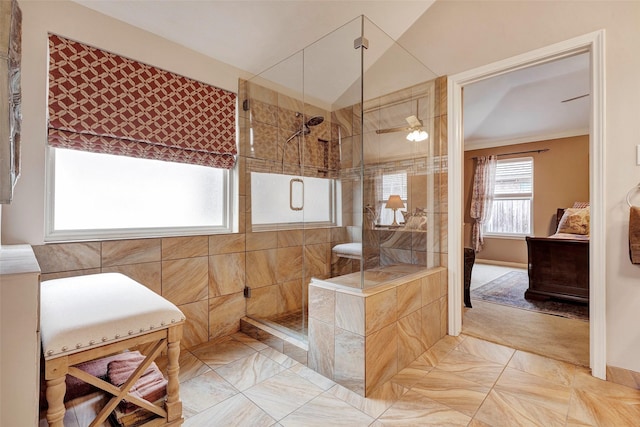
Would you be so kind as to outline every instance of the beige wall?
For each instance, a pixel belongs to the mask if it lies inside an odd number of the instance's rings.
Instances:
[[[258,152],[251,152],[241,130],[238,175],[239,234],[50,244],[43,245],[44,226],[46,119],[47,33],[51,32],[233,91],[238,91],[238,79],[248,77],[243,72],[70,2],[23,2],[23,142],[22,151],[23,171],[14,202],[2,210],[3,244],[26,243],[33,245],[43,272],[43,280],[101,272],[118,271],[127,274],[176,304],[188,317],[183,344],[188,347],[237,331],[240,318],[249,313],[264,317],[299,309],[305,300],[306,285],[311,275],[322,278],[329,277],[331,248],[334,243],[347,241],[346,229],[338,227],[310,230],[287,230],[253,233],[245,221],[250,222],[249,180],[245,177],[253,170],[262,170],[268,166],[280,171],[282,146],[275,143],[275,138],[265,138],[256,145]],[[264,128],[265,132],[253,132],[257,135],[286,137],[298,128],[293,115],[298,110],[324,115],[328,120],[313,129],[323,139],[332,139],[330,114],[309,105],[298,105],[293,99],[280,97],[281,104],[292,107],[279,110],[280,116],[291,118],[290,128],[279,130],[269,120],[274,111],[265,101],[278,94],[266,91],[251,106],[254,122],[249,125]],[[305,163],[312,165],[315,173],[325,165],[323,149],[328,146],[321,144],[305,154]],[[331,144],[328,167],[335,173],[339,156],[336,142]],[[286,166],[297,172],[297,158],[289,147]],[[252,288],[252,298],[245,299],[242,292],[245,285]],[[305,261],[305,270],[298,267]]]
[[[93,11],[70,1],[18,1],[23,13],[22,38],[22,136],[21,159],[22,165],[21,176],[17,183],[13,203],[2,206],[2,244],[42,244],[44,236],[45,170],[45,152],[47,129],[46,115],[47,101],[47,34],[50,32],[97,47],[232,91],[237,92],[237,79],[241,76],[248,77],[247,73],[141,30]]]
[[[600,29],[606,30],[605,125],[606,178],[605,198],[606,226],[607,364],[640,372],[640,331],[634,327],[640,302],[640,267],[630,264],[628,257],[628,208],[625,201],[626,192],[640,181],[640,167],[635,165],[635,146],[639,143],[637,115],[640,107],[640,82],[640,56],[636,53],[640,42],[640,1],[572,1],[552,2],[528,1],[436,1],[399,40],[400,44],[424,60],[437,75],[452,75]],[[23,173],[17,184],[15,201],[2,209],[2,243],[38,243],[42,241],[44,209],[44,149],[46,130],[46,32],[51,31],[162,67],[234,91],[241,71],[192,52],[147,33],[88,10],[72,2],[20,1],[23,12]]]
[[[605,166],[604,211],[606,215],[606,284],[606,364],[640,372],[640,330],[635,327],[640,299],[640,266],[629,263],[628,250],[628,224],[629,210],[625,200],[626,193],[640,181],[640,166],[635,165],[635,147],[639,143],[638,116],[640,109],[640,57],[637,53],[640,42],[640,1],[437,1],[398,41],[420,58],[433,58],[428,64],[438,75],[452,75],[601,29],[605,29],[605,117],[604,136]]]
[[[235,92],[238,88],[238,78],[248,76],[243,72],[70,2],[20,2],[23,12],[23,117],[22,176],[16,188],[16,196],[12,204],[2,207],[2,244],[27,243],[33,246],[45,280],[54,278],[115,271],[127,274],[177,305],[187,316],[183,345],[188,347],[238,331],[240,319],[249,311],[259,315],[276,314],[300,308],[303,302],[304,286],[303,270],[293,260],[309,260],[307,273],[327,277],[332,238],[346,240],[344,229],[295,230],[245,234],[244,221],[250,217],[244,213],[251,206],[246,203],[246,182],[241,172],[237,183],[239,198],[239,234],[83,242],[77,243],[43,244],[44,228],[44,182],[46,127],[47,32],[52,32]],[[240,144],[239,170],[245,172],[246,145]],[[245,284],[253,288],[252,299],[245,299],[243,295]],[[265,312],[264,307],[273,307],[275,311]]]
[[[589,140],[587,135],[581,136],[520,144],[476,150],[466,151],[464,155],[464,198],[465,246],[471,246],[470,232],[472,220],[469,215],[475,167],[473,157],[550,148],[549,152],[504,156],[500,156],[500,159],[524,157],[533,157],[534,163],[533,235],[540,237],[551,235],[555,230],[557,208],[572,206],[575,201],[589,201]],[[478,253],[476,259],[523,264],[527,264],[527,250],[524,238],[495,238],[487,237],[482,251]]]
[[[28,243],[33,245],[45,279],[50,278],[111,271],[124,272],[178,305],[188,318],[182,345],[189,346],[238,330],[239,318],[246,314],[246,304],[243,297],[245,256],[245,236],[221,236],[211,240],[206,236],[187,238],[129,240],[116,242],[95,242],[43,245],[44,231],[46,120],[46,98],[48,32],[55,33],[79,41],[235,92],[241,71],[153,35],[112,19],[71,2],[19,1],[23,14],[22,38],[22,171],[12,204],[2,207],[2,244]],[[222,277],[215,267],[220,264],[235,265],[224,278],[239,277],[243,278],[229,286],[219,286]]]

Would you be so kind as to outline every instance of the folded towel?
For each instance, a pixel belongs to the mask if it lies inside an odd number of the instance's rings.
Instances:
[[[100,390],[100,389],[71,375],[66,375],[66,392],[64,398],[65,402],[81,397]],[[123,354],[118,354],[104,358],[98,359],[85,362],[75,365],[75,367],[90,374],[95,377],[107,381],[107,371],[109,363],[123,356]],[[41,360],[41,374],[40,397],[40,409],[45,410],[48,406],[46,399],[46,383],[44,375],[44,360]]]
[[[133,351],[120,354],[118,358],[109,362],[107,371],[108,381],[118,387],[125,383],[133,372],[138,366],[141,363],[145,360],[145,356],[137,351]],[[141,377],[141,378],[152,373],[157,368],[153,361]]]
[[[168,383],[155,363],[151,364],[140,378],[136,382],[129,392],[135,396],[153,403],[166,395],[166,387]],[[145,357],[138,352],[132,352],[123,358],[113,361],[108,364],[108,370],[107,375],[109,382],[119,387],[126,382]],[[138,408],[135,404],[123,400],[118,407],[123,413],[128,413]]]
[[[630,209],[629,230],[629,253],[632,264],[640,264],[640,207],[636,206],[632,206]]]

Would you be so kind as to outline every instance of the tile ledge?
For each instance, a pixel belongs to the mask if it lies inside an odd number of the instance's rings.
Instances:
[[[432,274],[436,274],[442,271],[446,271],[446,268],[440,266],[425,269],[404,275],[365,289],[351,287],[347,285],[338,284],[330,281],[332,279],[322,279],[312,278],[309,285],[317,286],[318,287],[356,296],[371,296],[402,285],[406,283]]]
[[[248,317],[243,317],[241,320],[272,335],[301,349],[308,351],[309,344],[300,340],[299,340],[265,324],[254,320]]]

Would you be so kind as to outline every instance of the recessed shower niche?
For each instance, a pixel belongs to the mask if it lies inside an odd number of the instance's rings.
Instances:
[[[446,248],[446,78],[440,78],[364,16],[360,16],[251,79],[239,81],[240,125],[239,192],[240,227],[246,234],[247,321],[256,327],[282,334],[279,342],[299,345],[290,355],[327,376],[334,376],[335,358],[341,351],[336,337],[324,337],[324,331],[337,325],[322,321],[339,317],[338,305],[324,302],[317,307],[334,312],[314,316],[314,293],[309,301],[309,286],[342,289],[349,295],[369,295],[391,284],[394,289],[406,282],[415,284],[430,268],[440,281]],[[421,328],[429,321],[439,337],[446,328],[446,316],[440,314],[446,302],[446,289],[428,302],[437,304],[418,317],[425,307],[412,311],[411,323],[396,316],[393,324]],[[387,207],[390,196],[399,196],[402,207],[391,209]],[[434,337],[429,331],[429,339],[413,344],[415,349],[425,349]],[[369,312],[363,322],[377,317]],[[410,294],[423,301],[421,292]],[[408,330],[397,330],[398,338]]]

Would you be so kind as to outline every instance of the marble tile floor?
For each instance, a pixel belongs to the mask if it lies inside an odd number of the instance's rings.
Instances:
[[[532,354],[465,335],[444,338],[370,397],[364,398],[325,378],[290,358],[241,333],[181,351],[181,395],[187,427],[258,426],[445,426],[637,426],[640,418],[640,391],[593,378],[585,368]]]
[[[589,322],[534,312],[480,300],[472,299],[473,309],[463,308],[462,333],[514,348],[534,353],[581,366],[589,366]],[[510,267],[496,266],[485,264],[476,264],[472,271],[472,289],[475,285],[480,286],[508,272],[518,270]]]
[[[478,300],[472,300],[474,308],[463,308],[462,330],[464,334],[521,350],[582,366],[589,366],[589,322],[529,311]]]

